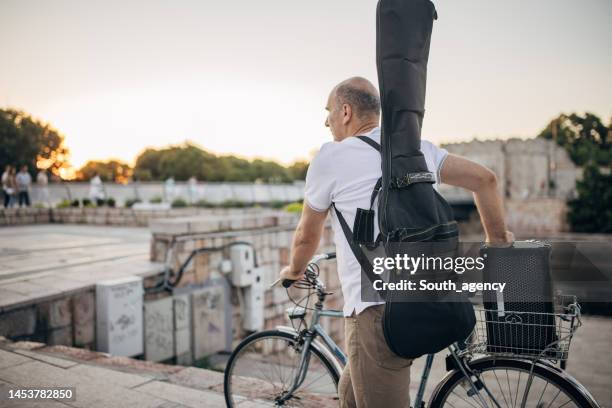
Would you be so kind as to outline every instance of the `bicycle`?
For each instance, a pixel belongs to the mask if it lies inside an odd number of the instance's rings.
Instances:
[[[431,408],[447,407],[502,408],[513,407],[559,408],[563,407],[592,408],[599,407],[589,391],[561,368],[567,359],[571,338],[580,325],[580,308],[574,297],[568,297],[558,312],[534,318],[531,312],[504,312],[510,319],[500,320],[493,311],[480,308],[476,309],[477,323],[473,333],[465,342],[448,347],[449,354],[446,359],[447,374],[435,388],[427,406]],[[318,262],[335,258],[335,253],[317,255],[310,261],[303,280],[293,284],[309,292],[293,307],[286,311],[290,322],[300,321],[297,327],[279,326],[275,329],[254,333],[242,341],[230,356],[224,373],[224,393],[227,406],[233,407],[247,400],[258,406],[287,406],[322,407],[338,405],[337,388],[341,372],[348,359],[341,349],[330,337],[319,323],[321,317],[343,318],[342,312],[322,308],[328,293],[318,276]],[[519,329],[540,335],[554,329],[554,341],[541,348],[526,348],[520,343],[492,345],[488,338],[492,328],[500,333]],[[425,408],[424,393],[435,355],[427,355],[413,407]],[[316,294],[317,300],[313,308],[308,309],[308,299]],[[307,310],[312,311],[310,323],[306,323]],[[306,299],[306,307],[299,306]]]

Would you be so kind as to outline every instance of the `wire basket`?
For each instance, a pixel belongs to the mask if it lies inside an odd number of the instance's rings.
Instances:
[[[474,354],[483,354],[487,355],[563,361],[567,360],[571,341],[574,333],[581,324],[580,317],[580,307],[574,296],[558,296],[554,313],[542,313],[526,311],[503,311],[481,308],[476,308],[476,325],[470,337],[466,340],[465,351]]]

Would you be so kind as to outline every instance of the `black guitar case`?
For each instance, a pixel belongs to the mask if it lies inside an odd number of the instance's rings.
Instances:
[[[379,225],[387,256],[392,257],[399,253],[411,252],[407,243],[426,242],[445,242],[452,245],[458,242],[458,228],[450,206],[434,189],[435,177],[429,170],[420,147],[425,98],[427,66],[433,22],[438,16],[432,1],[426,0],[379,0],[377,11],[377,46],[376,55],[382,114],[381,136],[382,178],[378,207]],[[396,299],[394,290],[385,295],[386,302],[383,327],[387,344],[400,357],[411,358],[437,352],[456,341],[462,341],[470,334],[475,324],[474,310],[466,297],[454,292],[433,294],[431,301],[420,299],[417,303]],[[391,274],[391,280],[415,278],[399,272]],[[436,256],[436,245],[430,245],[431,251],[425,256]]]

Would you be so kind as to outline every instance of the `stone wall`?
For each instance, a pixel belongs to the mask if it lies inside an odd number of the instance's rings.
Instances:
[[[510,200],[505,203],[506,207],[506,219],[509,230],[513,231],[517,237],[521,237],[554,235],[563,232],[569,231],[569,225],[567,221],[567,206],[564,202],[557,199],[547,198],[534,198],[527,200]]]
[[[290,184],[274,184],[235,182],[201,182],[192,187],[187,182],[177,182],[169,186],[162,182],[135,182],[127,184],[104,183],[103,188],[105,197],[114,199],[122,207],[127,200],[139,199],[145,202],[156,198],[160,198],[167,202],[172,202],[175,198],[180,198],[188,202],[195,202],[202,200],[212,203],[221,203],[228,200],[233,200],[251,203],[264,203],[276,201],[289,202],[301,199],[303,191],[303,181]],[[86,182],[63,182],[49,184],[47,198],[35,184],[32,188],[31,198],[34,203],[44,203],[53,206],[64,200],[69,200],[89,198],[90,192],[90,185]]]
[[[466,157],[493,170],[497,176],[501,194],[508,200],[518,200],[548,198],[554,198],[564,202],[575,193],[575,180],[581,176],[581,169],[575,166],[564,149],[552,141],[539,138],[522,140],[514,138],[506,140],[475,141],[443,145],[449,152]]]
[[[281,267],[288,264],[293,233],[298,219],[296,215],[286,214],[256,218],[246,218],[229,220],[219,219],[204,220],[196,218],[179,220],[162,220],[154,222],[151,227],[153,233],[151,259],[158,262],[164,262],[172,246],[172,268],[176,271],[194,249],[209,247],[220,247],[236,241],[245,241],[251,243],[255,248],[259,266],[264,268],[263,284],[266,289],[264,307],[265,329],[271,329],[278,325],[290,325],[285,313],[286,309],[294,305],[288,297],[285,289],[280,287],[268,288],[276,280]],[[185,287],[203,282],[212,277],[219,277],[221,260],[230,258],[227,250],[197,255],[186,270],[178,286]],[[326,308],[340,309],[343,303],[335,261],[321,263],[320,276],[330,291],[335,293],[326,300]],[[242,312],[238,294],[241,289],[233,287],[233,336],[236,343],[247,333],[241,327]],[[343,341],[343,319],[323,319],[322,324],[336,341]],[[334,251],[332,227],[327,225],[324,232],[319,252]],[[292,288],[289,293],[297,300],[304,296],[305,291]],[[219,223],[229,222],[223,229],[231,232],[221,233],[209,232],[219,230]],[[155,284],[155,279],[145,279],[145,288]],[[154,299],[168,295],[148,295],[147,299]]]
[[[0,334],[15,340],[25,339],[31,341],[36,341],[51,345],[73,345],[88,348],[95,348],[95,296],[93,290],[85,290],[70,295],[43,301],[31,305],[0,313]]]
[[[137,227],[147,227],[152,220],[193,216],[230,216],[234,214],[248,214],[269,213],[273,210],[265,208],[215,208],[211,209],[191,207],[187,208],[159,209],[106,208],[63,208],[59,209],[35,208],[18,208],[0,209],[0,226],[52,223],[73,224],[104,225],[130,226]]]

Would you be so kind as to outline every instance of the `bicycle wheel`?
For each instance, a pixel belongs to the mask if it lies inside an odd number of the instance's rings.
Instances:
[[[473,393],[465,376],[458,369],[452,372],[434,389],[429,408],[464,408],[499,407],[504,408],[513,407],[521,407],[522,399],[525,392],[529,373],[532,367],[531,362],[523,360],[483,358],[469,363],[469,366],[489,392],[491,396],[483,388],[479,390],[479,394],[487,404],[482,403],[478,396]],[[526,407],[541,408],[583,408],[598,407],[597,403],[582,386],[558,369],[542,364],[536,364],[533,371],[532,382],[528,390]]]
[[[284,396],[293,383],[300,361],[303,347],[294,335],[276,330],[271,330],[253,334],[241,342],[232,354],[225,369],[224,384],[225,399],[228,407],[233,407],[246,399],[265,406],[314,407],[336,407],[338,403],[337,389],[339,374],[331,361],[318,350],[311,346],[308,351],[309,362],[307,375],[300,386],[287,400],[279,404],[278,399]]]

